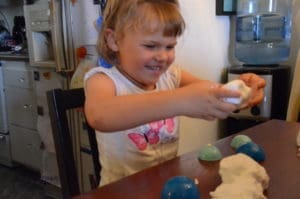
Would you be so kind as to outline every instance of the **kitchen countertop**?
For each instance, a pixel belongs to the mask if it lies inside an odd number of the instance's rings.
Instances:
[[[11,60],[12,61],[17,60],[28,61],[29,59],[29,55],[26,53],[17,53],[11,52],[7,51],[9,52],[0,52],[0,60],[9,60],[7,61]]]

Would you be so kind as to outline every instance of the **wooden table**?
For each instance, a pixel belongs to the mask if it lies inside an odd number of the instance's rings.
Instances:
[[[117,182],[113,183],[74,198],[76,199],[113,199],[117,198],[124,199],[159,199],[161,191],[166,181],[173,176],[182,175],[187,176],[193,179],[197,178],[199,182],[198,186],[201,193],[201,199],[209,198],[209,192],[213,191],[222,182],[218,174],[219,162],[202,162],[197,159],[199,151],[195,151],[181,156],[157,166],[148,169],[125,178]],[[296,140],[297,133],[300,128],[300,123],[294,123],[277,120],[272,120],[240,132],[239,134],[244,134],[250,136],[252,140],[258,144],[264,149],[266,156],[266,160],[262,164],[270,177],[270,185],[264,194],[270,199],[300,199],[300,193],[299,189],[300,185],[300,159],[296,154],[297,151]],[[225,138],[214,143],[220,150],[224,157],[236,153],[229,145],[234,135]]]

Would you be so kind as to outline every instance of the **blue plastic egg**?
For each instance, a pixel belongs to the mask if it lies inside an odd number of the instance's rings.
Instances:
[[[265,160],[265,154],[262,148],[255,143],[253,142],[249,142],[247,143],[242,145],[238,148],[237,148],[236,152],[239,153],[243,153],[249,156],[255,160],[255,161],[260,162]]]
[[[192,179],[189,178],[185,176],[176,176],[171,178],[165,183],[161,195],[161,199],[200,199],[200,193],[198,188]]]

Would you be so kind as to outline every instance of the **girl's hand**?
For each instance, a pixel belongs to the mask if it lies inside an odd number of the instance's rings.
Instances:
[[[239,97],[240,93],[237,91],[233,91],[223,88],[222,89],[222,85],[214,82],[202,80],[185,86],[178,89],[181,97],[178,106],[180,106],[184,115],[191,117],[195,117],[207,120],[213,120],[217,118],[221,119],[225,119],[231,112],[238,108],[234,105],[221,100],[227,97]]]
[[[249,100],[246,106],[247,107],[243,107],[243,108],[255,106],[256,105],[260,103],[263,100],[264,96],[264,90],[263,90],[266,84],[266,82],[264,79],[253,73],[245,73],[240,75],[239,79],[243,80],[247,86],[249,86],[252,90],[251,98]]]

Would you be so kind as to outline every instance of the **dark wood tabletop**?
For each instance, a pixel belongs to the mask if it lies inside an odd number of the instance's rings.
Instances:
[[[197,160],[199,151],[195,151],[180,156],[174,159],[157,166],[150,168],[121,180],[73,198],[76,199],[138,199],[159,199],[163,187],[165,183],[169,178],[180,175],[187,176],[193,179],[197,179],[199,182],[198,186],[201,194],[201,199],[209,198],[209,192],[213,191],[221,182],[220,176],[218,175],[219,161],[215,162],[205,162]],[[300,159],[297,155],[296,137],[300,127],[300,123],[277,120],[272,120],[237,133],[247,135],[256,143],[264,149],[266,156],[266,160],[260,164],[266,169],[270,179],[270,183],[265,195],[270,199],[300,199],[300,193],[299,189],[300,185]],[[234,149],[230,147],[230,142],[235,135],[231,135],[214,143],[220,150],[224,157],[235,153]]]

